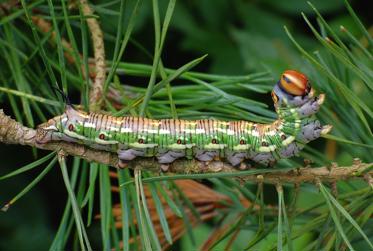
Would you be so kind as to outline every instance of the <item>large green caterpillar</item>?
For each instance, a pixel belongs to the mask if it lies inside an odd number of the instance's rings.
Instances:
[[[66,110],[62,115],[53,118],[38,127],[38,143],[42,144],[51,141],[68,141],[86,145],[92,148],[118,153],[119,159],[123,162],[130,161],[137,157],[156,157],[161,164],[168,164],[179,158],[185,157],[189,159],[195,158],[201,161],[210,161],[216,158],[223,158],[235,167],[247,159],[266,165],[270,165],[279,159],[292,157],[298,153],[308,142],[317,138],[322,134],[326,134],[331,130],[331,126],[321,126],[319,122],[314,116],[326,97],[322,94],[314,98],[314,92],[306,76],[299,72],[292,70],[286,70],[272,91],[272,96],[278,117],[272,124],[261,124],[245,121],[219,121],[211,119],[205,119],[192,121],[188,120],[170,119],[156,120],[139,117],[115,117],[103,114],[93,113],[88,113],[74,109],[71,105],[67,105]]]

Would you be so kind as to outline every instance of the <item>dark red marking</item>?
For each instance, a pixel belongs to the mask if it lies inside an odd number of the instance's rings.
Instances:
[[[242,145],[246,144],[245,140],[241,139],[239,143]]]
[[[72,124],[71,123],[68,127],[69,132],[70,131],[74,131],[74,125]]]
[[[140,138],[138,141],[138,143],[143,144],[144,144],[144,139]]]
[[[215,139],[212,139],[212,144],[217,144],[219,142]]]
[[[99,139],[104,140],[105,138],[105,134],[100,134],[99,137]]]
[[[177,144],[181,144],[182,140],[181,142],[181,139],[178,139],[177,142]]]

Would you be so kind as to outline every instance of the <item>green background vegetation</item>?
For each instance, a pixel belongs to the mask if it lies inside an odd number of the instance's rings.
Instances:
[[[326,93],[326,102],[318,116],[323,123],[334,125],[331,139],[320,139],[310,144],[299,157],[289,160],[280,161],[277,167],[301,167],[304,158],[311,159],[315,166],[327,165],[333,161],[341,165],[350,165],[355,156],[366,162],[372,162],[373,139],[372,134],[372,45],[363,28],[348,11],[343,0],[316,0],[312,2],[327,23],[322,20],[306,1],[291,0],[281,1],[276,0],[248,1],[199,0],[195,1],[177,1],[161,54],[162,63],[167,68],[176,69],[205,54],[209,55],[183,77],[176,80],[153,96],[145,110],[145,114],[155,118],[174,117],[194,119],[204,117],[212,117],[222,119],[245,119],[267,123],[275,118],[269,93],[281,72],[286,69],[297,69],[305,72],[318,92]],[[76,103],[86,104],[85,94],[87,90],[81,69],[75,65],[69,65],[61,56],[60,44],[49,43],[48,34],[37,32],[40,41],[36,40],[29,26],[28,20],[22,7],[14,7],[10,13],[3,12],[0,21],[0,88],[0,107],[10,116],[31,127],[63,111],[62,102],[50,104],[27,98],[24,94],[31,94],[51,100],[59,100],[51,88],[55,80],[63,86],[68,86],[69,97]],[[136,1],[127,1],[122,16],[120,1],[93,1],[95,13],[99,16],[104,34],[107,58],[111,63],[120,62],[114,78],[114,86],[125,84],[120,90],[123,95],[121,101],[126,108],[118,112],[108,105],[107,110],[117,114],[140,114],[142,108],[131,106],[133,100],[146,93],[154,54],[154,30],[153,7],[150,1],[145,1],[140,5],[138,14],[132,23],[130,16]],[[66,238],[66,249],[80,247],[74,227],[70,234],[67,230],[56,236],[68,197],[62,175],[57,164],[44,179],[5,213],[0,213],[0,250],[46,250],[53,242],[56,248]],[[69,18],[64,18],[63,13],[68,8],[57,1],[36,1],[33,8],[45,19],[58,24],[60,36],[67,38],[73,35],[79,52],[83,54],[82,62],[92,56],[90,37],[87,28],[77,9],[69,12]],[[311,213],[292,223],[292,229],[301,236],[293,241],[294,251],[307,246],[312,249],[332,243],[321,243],[319,235],[335,231],[336,235],[336,250],[343,242],[339,229],[334,227],[335,219],[325,203],[316,210],[316,215],[325,214],[327,224],[316,224],[307,232],[302,233],[301,228],[316,217]],[[44,156],[45,152],[32,150],[27,147],[0,144],[0,171],[3,175]],[[25,187],[42,171],[39,167],[26,173],[0,181],[0,203],[4,204]],[[361,224],[366,235],[372,239],[373,233],[371,215],[372,194],[369,190],[361,195],[358,207],[351,198],[342,201],[354,212],[367,208],[356,220]],[[109,200],[100,203],[100,195],[109,194],[106,169],[102,167],[98,172],[93,214],[105,213],[102,203],[112,204]],[[303,185],[296,207],[303,209],[324,201],[323,196],[314,185]],[[99,228],[102,220],[94,220],[88,232],[92,246],[99,249],[103,247],[108,248],[109,234]],[[351,226],[340,211],[338,216],[349,239],[356,250],[368,250],[368,244]],[[270,250],[276,248],[277,217],[267,218],[265,225],[275,224],[274,230],[260,239],[254,250]],[[249,239],[254,236],[260,224],[254,216],[246,219],[255,223],[241,230],[234,248],[241,249],[247,247]],[[371,28],[371,14],[367,1],[352,1],[351,4],[365,27]],[[366,191],[366,183],[359,181],[338,183],[341,194],[346,194],[356,191]],[[67,167],[71,176],[93,175],[86,165],[68,160]],[[210,179],[204,183],[235,199],[241,191],[230,191],[228,185],[215,179]],[[212,221],[197,228],[195,232],[197,246],[207,238],[216,222]],[[116,59],[121,38],[128,29],[128,24],[135,24],[130,40],[121,58]],[[266,186],[264,192],[266,204],[277,204],[276,190],[271,186]],[[175,244],[175,248],[186,250],[194,249],[187,235]],[[162,25],[169,1],[161,0],[158,4]],[[231,217],[244,210],[239,204],[235,204],[228,213]],[[292,188],[285,188],[285,204],[292,195]],[[248,183],[244,188],[255,195],[256,186]],[[319,36],[329,36],[335,43],[328,43]],[[170,93],[177,110],[170,109]],[[85,195],[87,187],[83,186],[76,193]],[[123,19],[123,30],[118,31],[118,22]],[[349,33],[340,32],[340,25],[346,27]],[[294,44],[292,37],[305,51],[301,51]],[[10,90],[19,90],[21,95],[13,95]],[[196,71],[209,74],[202,76],[192,72]],[[290,37],[284,29],[284,24],[291,33]],[[85,208],[82,215],[85,221],[87,213]],[[70,211],[69,216],[72,223],[74,218]],[[312,32],[310,25],[316,29],[316,34]],[[69,36],[68,22],[72,31]],[[44,55],[38,44],[44,48]],[[307,19],[301,16],[302,11]]]

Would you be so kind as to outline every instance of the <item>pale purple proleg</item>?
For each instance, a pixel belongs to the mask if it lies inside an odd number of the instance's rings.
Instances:
[[[132,149],[122,149],[118,150],[118,158],[123,161],[129,161],[135,159],[136,157],[140,157],[144,156],[145,152],[144,150]]]
[[[158,153],[157,158],[159,163],[164,164],[169,164],[176,160],[177,159],[185,156],[185,152],[181,151],[170,150],[160,153]]]
[[[194,157],[200,161],[209,162],[207,161],[212,161],[214,158],[219,156],[219,152],[217,151],[211,151],[201,150],[197,150],[194,156],[196,156]]]
[[[275,162],[276,160],[272,153],[270,152],[265,152],[259,153],[255,152],[251,152],[250,155],[250,159],[258,163],[268,166]]]
[[[247,157],[247,153],[245,152],[230,152],[228,153],[226,158],[229,163],[233,166],[239,166]]]

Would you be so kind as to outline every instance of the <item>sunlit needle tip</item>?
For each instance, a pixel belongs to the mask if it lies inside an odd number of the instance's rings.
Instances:
[[[10,208],[10,204],[8,203],[0,209],[2,210],[0,211],[6,212],[8,212],[6,211]]]

